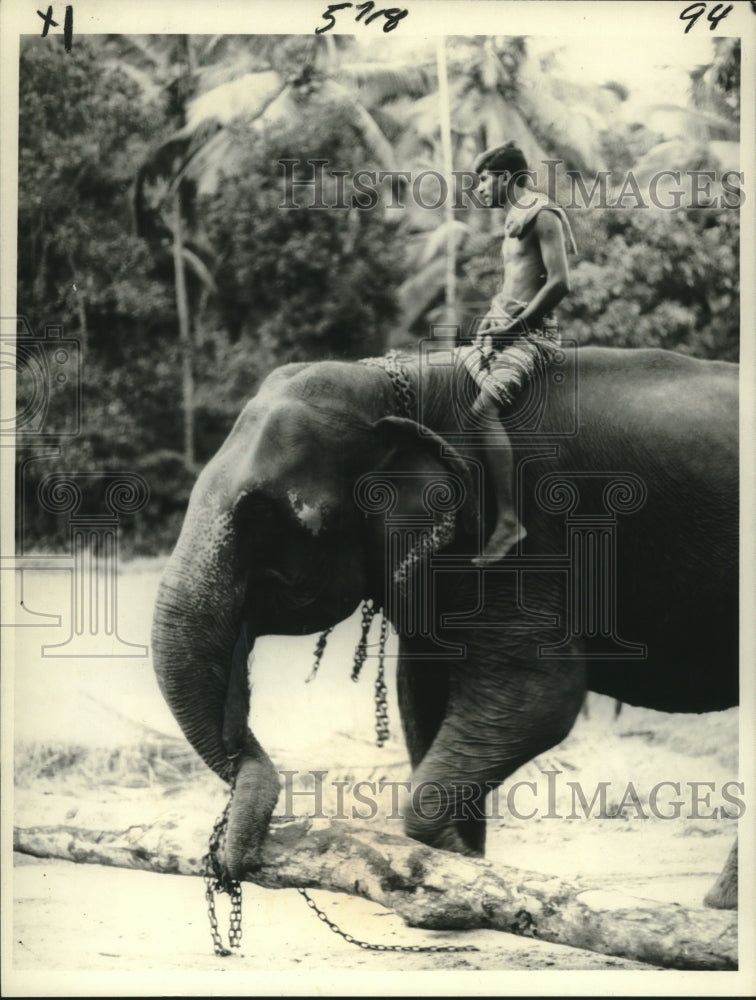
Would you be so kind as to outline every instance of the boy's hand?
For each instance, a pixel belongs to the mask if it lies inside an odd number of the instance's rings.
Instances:
[[[528,326],[517,319],[525,309],[526,305],[521,303],[513,304],[508,309],[507,315],[499,317],[487,316],[481,320],[477,328],[475,340],[476,346],[484,346],[483,339],[499,336],[515,332],[528,332]]]

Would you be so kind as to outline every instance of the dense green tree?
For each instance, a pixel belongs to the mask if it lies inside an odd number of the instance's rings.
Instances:
[[[174,394],[174,373],[155,348],[173,333],[171,289],[154,270],[154,260],[134,232],[131,211],[134,164],[144,157],[163,121],[163,109],[145,97],[140,87],[125,71],[103,58],[100,38],[80,36],[71,54],[36,37],[22,40],[19,70],[20,89],[17,307],[36,337],[42,338],[47,324],[63,327],[65,336],[79,342],[82,378],[63,387],[36,385],[26,368],[24,351],[19,352],[19,410],[23,409],[29,393],[44,391],[50,396],[45,425],[48,445],[56,445],[55,433],[73,428],[80,414],[80,433],[56,439],[60,453],[25,465],[26,449],[19,448],[19,495],[26,499],[18,511],[24,546],[66,543],[66,523],[41,510],[35,494],[39,480],[53,472],[135,469],[144,454],[157,446],[161,428],[170,430],[171,414],[161,412],[168,394]]]
[[[252,349],[277,362],[325,357],[355,357],[382,352],[396,312],[396,291],[403,274],[402,254],[397,252],[396,227],[380,204],[368,211],[351,206],[356,193],[350,180],[354,171],[367,165],[363,153],[335,123],[327,108],[295,132],[277,126],[257,135],[255,144],[248,145],[248,132],[240,126],[237,140],[244,148],[242,168],[222,180],[216,197],[202,207],[209,235],[218,255],[216,275],[225,321],[234,334],[245,336]],[[323,203],[335,205],[338,198],[345,207],[325,210],[306,207],[314,202],[314,190],[296,187],[285,193],[285,174],[279,160],[296,160],[295,175],[300,181],[313,178],[313,168],[305,161],[315,155],[347,174],[341,196],[327,177]],[[301,207],[280,208],[286,200]]]
[[[664,347],[703,357],[737,360],[739,355],[739,218],[737,210],[715,209],[695,212],[607,211],[601,213],[602,240],[597,240],[589,259],[582,259],[572,271],[572,291],[561,309],[565,334],[581,343],[631,347]]]
[[[20,62],[18,249],[18,303],[36,331],[46,323],[62,324],[87,345],[102,347],[131,331],[137,323],[164,324],[169,303],[165,285],[151,275],[152,262],[143,244],[134,237],[129,196],[134,178],[134,164],[144,155],[161,123],[161,108],[144,101],[139,88],[123,71],[106,64],[99,56],[95,40],[82,35],[71,54],[38,38],[23,41]]]

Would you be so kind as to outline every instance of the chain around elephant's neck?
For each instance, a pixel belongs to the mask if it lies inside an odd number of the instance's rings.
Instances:
[[[410,360],[409,356],[396,350],[391,350],[385,356],[363,359],[359,362],[365,366],[381,368],[388,375],[393,387],[398,414],[400,416],[416,419],[417,415],[417,394],[404,362]]]

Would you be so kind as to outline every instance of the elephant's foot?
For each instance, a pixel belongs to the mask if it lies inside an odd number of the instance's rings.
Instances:
[[[405,833],[409,837],[436,849],[444,850],[470,857],[483,857],[483,851],[474,849],[463,840],[455,825],[449,825],[435,829],[422,826],[405,820]]]
[[[723,909],[738,909],[738,852],[737,840],[730,853],[723,869],[714,885],[704,898],[704,905],[710,908]]]
[[[229,877],[235,880],[241,880],[245,873],[258,869],[262,862],[262,847],[280,790],[279,774],[267,755],[253,757],[245,756],[238,770],[227,830],[224,861]]]
[[[494,532],[481,555],[473,559],[474,565],[483,566],[499,561],[504,558],[512,548],[526,537],[527,531],[517,518],[500,519],[495,528]]]

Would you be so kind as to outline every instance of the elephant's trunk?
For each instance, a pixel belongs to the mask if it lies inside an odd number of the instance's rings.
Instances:
[[[158,591],[152,634],[154,668],[162,694],[188,740],[212,770],[227,782],[231,781],[235,770],[223,742],[223,728],[234,646],[241,622],[241,605],[227,582],[221,591],[206,578],[202,580],[195,560],[177,549],[170,561]]]
[[[242,624],[246,577],[240,568],[231,514],[208,516],[207,503],[192,500],[182,534],[159,587],[153,625],[153,661],[160,689],[187,739],[211,769],[229,784],[237,778],[237,794],[234,799],[227,838],[227,866],[232,877],[239,877],[245,868],[256,865],[261,843],[278,796],[279,784],[275,767],[247,727],[248,693],[246,674],[247,645],[240,651],[238,643]],[[192,531],[192,525],[202,525],[202,530]],[[249,634],[248,643],[254,643],[255,634]]]

